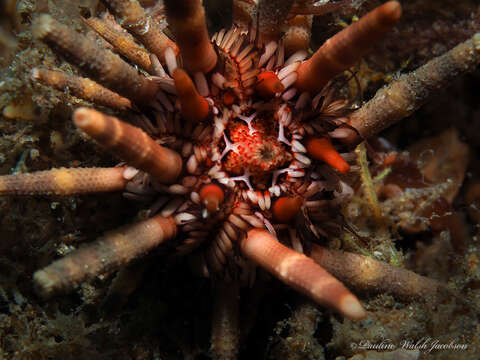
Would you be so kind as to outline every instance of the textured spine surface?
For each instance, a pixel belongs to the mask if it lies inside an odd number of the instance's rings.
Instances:
[[[313,15],[297,15],[288,21],[288,29],[285,34],[283,39],[285,48],[285,52],[287,56],[291,55],[298,51],[303,50],[308,50],[310,42],[311,33],[311,29],[313,21]]]
[[[125,98],[114,92],[87,78],[84,78],[58,71],[54,71],[38,68],[32,69],[32,79],[40,82],[44,84],[55,88],[61,91],[69,91],[72,95],[99,105],[110,107],[122,110],[130,109],[132,105],[129,99]]]
[[[77,127],[81,129],[114,154],[124,160],[129,164],[148,173],[155,179],[163,183],[171,183],[175,181],[179,175],[182,169],[182,160],[179,154],[168,148],[159,145],[141,129],[121,121],[114,117],[108,116],[92,109],[84,108],[78,108],[74,114],[74,121]]]
[[[209,37],[206,25],[205,11],[200,0],[190,0],[186,1],[170,0],[164,0],[168,22],[174,34],[183,59],[183,63],[186,70],[191,73],[202,72],[206,73],[212,70],[215,66],[217,62],[217,56]]]
[[[288,15],[294,1],[292,0],[260,0],[258,6],[259,28],[259,32],[260,38],[263,43],[267,43],[271,41],[278,41],[282,35],[284,29],[285,21]]]
[[[390,293],[403,299],[426,299],[440,295],[447,292],[446,287],[436,281],[417,274],[406,269],[395,267],[377,260],[362,255],[329,249],[313,244],[310,256],[317,263],[343,282],[356,289],[375,293],[384,292]]]
[[[347,317],[354,319],[360,319],[366,316],[365,311],[357,299],[344,285],[316,263],[310,258],[283,245],[269,233],[267,231],[254,229],[249,231],[246,238],[241,243],[241,250],[244,255],[271,273],[276,277],[293,288],[309,297],[319,304],[335,310]]]
[[[396,1],[390,1],[376,8],[364,16],[358,21],[352,24],[326,41],[315,53],[310,59],[301,64],[297,71],[298,75],[296,86],[300,89],[314,94],[319,91],[335,76],[352,66],[363,56],[367,53],[371,46],[390,30],[400,18],[402,10],[400,4]]]
[[[164,61],[164,53],[167,48],[170,47],[174,49],[175,53],[178,53],[178,48],[175,43],[168,38],[163,32],[158,22],[147,14],[138,1],[134,0],[124,1],[126,0],[103,0],[108,6],[121,20],[122,25],[137,38],[144,46],[158,57],[162,61]]]
[[[99,18],[91,17],[83,20],[95,31],[107,41],[114,46],[115,50],[122,55],[145,70],[150,70],[151,64],[149,52],[135,43],[135,42],[131,37],[124,33],[115,29],[109,24]]]
[[[93,41],[80,34],[55,20],[49,15],[44,14],[38,17],[35,21],[33,27],[33,32],[36,37],[44,41],[54,47],[97,80],[103,85],[131,99],[140,104],[146,104],[159,88],[156,84],[138,73],[134,68],[124,61],[117,55],[108,50],[102,48]]]
[[[38,271],[34,275],[34,281],[39,294],[47,298],[56,293],[69,290],[77,286],[82,282],[90,280],[99,275],[109,271],[114,270],[151,250],[168,239],[175,237],[177,229],[174,218],[165,218],[158,215],[147,220],[120,228],[107,233],[102,237],[91,243],[84,246],[60,259],[43,269]]]
[[[117,191],[124,189],[127,182],[123,176],[124,167],[116,168],[61,168],[22,174],[5,175],[0,177],[0,194],[4,195],[8,194],[23,195],[48,195],[52,194],[59,195],[85,194],[90,193]]]
[[[480,33],[476,33],[473,37],[455,47],[444,54],[428,62],[413,72],[401,76],[388,85],[377,92],[374,97],[349,117],[350,123],[359,133],[364,138],[368,138],[376,134],[400,120],[410,115],[426,102],[433,92],[440,90],[446,87],[461,74],[474,70],[480,62]],[[349,139],[350,143],[360,141],[357,136],[356,139]]]

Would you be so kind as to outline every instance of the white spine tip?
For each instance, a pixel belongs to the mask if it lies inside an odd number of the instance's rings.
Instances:
[[[53,294],[55,287],[55,282],[48,274],[48,273],[43,270],[39,270],[34,273],[33,277],[35,290],[42,298],[48,298]]]
[[[82,107],[75,110],[73,115],[73,119],[74,123],[77,127],[81,128],[87,124],[91,119],[91,114],[90,109]]]
[[[124,170],[123,175],[124,179],[129,180],[131,180],[138,174],[139,170],[133,167],[129,166]]]
[[[367,313],[357,298],[353,294],[348,294],[343,297],[340,304],[339,309],[343,314],[345,316],[351,319],[356,320],[360,320],[364,319],[367,315]]]
[[[33,68],[31,72],[31,80],[36,81],[38,81],[40,78],[40,73],[38,68]]]

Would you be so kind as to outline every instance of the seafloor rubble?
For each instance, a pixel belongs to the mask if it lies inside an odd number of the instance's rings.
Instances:
[[[360,161],[366,172],[357,194],[344,210],[343,215],[359,237],[348,231],[326,244],[331,249],[341,248],[411,270],[446,284],[452,296],[425,303],[422,298],[400,298],[367,287],[355,290],[370,315],[366,320],[354,322],[312,305],[296,293],[273,281],[256,280],[254,295],[245,304],[256,311],[245,309],[244,329],[250,329],[242,344],[241,358],[304,359],[414,359],[419,358],[454,359],[476,359],[480,351],[480,252],[478,245],[480,214],[480,168],[478,152],[480,145],[480,106],[477,88],[480,84],[480,75],[479,71],[462,77],[409,118],[383,134],[401,157],[408,158],[422,170],[420,174],[405,166],[391,172],[370,168]],[[119,193],[65,198],[30,197],[26,198],[0,197],[0,359],[200,359],[209,357],[212,293],[209,281],[193,277],[181,258],[149,268],[139,289],[125,302],[112,305],[103,303],[113,276],[106,275],[68,295],[44,303],[33,293],[31,277],[33,272],[49,263],[56,254],[65,254],[82,242],[121,224],[141,211],[141,207],[125,201]],[[47,46],[33,40],[30,30],[31,21],[39,12],[49,12],[58,20],[78,30],[89,33],[77,14],[94,14],[102,9],[95,0],[8,0],[2,3],[0,38],[0,109],[0,173],[21,172],[64,166],[98,166],[115,164],[114,160],[76,132],[70,120],[72,110],[81,100],[30,81],[30,69],[39,65],[76,73],[76,69],[54,54]],[[400,73],[410,71],[467,38],[480,29],[480,7],[475,0],[412,1],[401,1],[405,11],[402,21],[355,69],[356,79],[347,85],[346,93],[361,100],[370,98],[378,88]],[[318,20],[314,24],[313,43],[317,45],[381,1],[358,1]],[[225,1],[205,0],[210,29],[215,30],[227,25],[231,10],[225,7]],[[467,344],[466,349],[423,350],[420,344],[436,342],[440,344]],[[404,190],[400,197],[388,198],[388,191]],[[413,343],[409,351],[400,348],[406,340]],[[140,264],[133,264],[141,274],[146,270]],[[430,186],[415,186],[427,178]],[[370,344],[384,344],[380,349],[368,348]],[[379,194],[376,202],[368,196],[373,192]],[[145,7],[156,1],[143,0]],[[359,160],[366,151],[359,148]],[[398,185],[410,183],[405,189]]]

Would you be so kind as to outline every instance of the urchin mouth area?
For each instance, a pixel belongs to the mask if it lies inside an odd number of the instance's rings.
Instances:
[[[270,138],[269,141],[264,142],[258,147],[256,156],[253,156],[258,159],[260,163],[264,173],[271,173],[276,170],[278,170],[286,166],[293,158],[292,154],[287,150],[285,145],[279,142],[275,139]]]
[[[233,144],[232,149],[226,156],[223,162],[223,166],[227,173],[235,176],[247,173],[253,176],[263,176],[271,173],[287,164],[292,158],[290,151],[285,145],[278,141],[277,137],[270,133],[273,127],[266,124],[255,124],[251,127],[244,123],[235,121],[228,128],[228,134]]]
[[[260,156],[263,161],[268,162],[272,161],[275,157],[275,153],[273,148],[270,144],[266,144],[265,146],[259,148],[259,152]]]

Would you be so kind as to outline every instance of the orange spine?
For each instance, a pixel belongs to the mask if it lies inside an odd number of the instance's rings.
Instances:
[[[316,160],[324,161],[342,173],[346,173],[350,171],[350,167],[348,164],[335,149],[330,141],[326,138],[312,138],[307,140],[306,145],[307,152]]]
[[[186,120],[194,122],[200,122],[205,120],[209,113],[209,105],[206,99],[201,96],[196,89],[191,79],[185,71],[179,68],[176,68],[172,75],[174,80],[177,93],[181,106],[181,113]]]
[[[215,184],[210,184],[203,186],[200,190],[199,194],[202,201],[207,209],[211,212],[218,211],[219,205],[223,202],[224,198],[224,192],[221,187]]]
[[[262,97],[266,99],[272,98],[275,94],[284,90],[284,86],[279,79],[276,74],[270,71],[264,71],[257,76],[257,84],[255,89],[258,94]]]
[[[205,11],[200,0],[189,0],[185,1],[171,0],[165,0],[166,13],[168,22],[171,27],[177,41],[183,61],[183,65],[189,73],[202,72],[206,73],[212,70],[215,66],[217,62],[217,55],[209,38],[206,24]]]
[[[86,108],[79,108],[74,113],[73,118],[76,126],[85,132],[103,146],[133,166],[144,171],[161,183],[173,183],[179,175],[182,169],[182,160],[179,154],[172,150],[159,145],[154,141],[142,130],[136,127],[123,122],[114,117],[110,117],[92,109]]]
[[[294,218],[300,210],[304,200],[300,197],[281,197],[276,200],[273,206],[273,214],[276,220],[282,223],[287,223],[294,219]]]
[[[150,219],[134,224],[125,226],[121,228],[107,233],[102,237],[92,243],[88,244],[60,259],[43,269],[36,272],[33,277],[37,292],[42,296],[46,298],[60,292],[65,292],[80,284],[106,272],[114,270],[151,250],[163,242],[174,237],[177,230],[173,217],[165,218],[158,215]]]
[[[321,90],[333,77],[339,74],[353,65],[363,56],[367,53],[371,46],[393,27],[400,17],[402,12],[400,3],[396,1],[390,1],[378,7],[325,42],[315,53],[310,59],[301,64],[297,71],[298,75],[296,83],[296,87],[303,91],[307,91],[314,94]]]
[[[241,250],[244,255],[271,273],[276,277],[293,288],[309,297],[317,303],[337,311],[346,317],[353,319],[362,319],[367,315],[359,301],[345,286],[312,260],[308,257],[293,250],[283,245],[267,231],[263,230],[253,229],[248,232],[247,236],[241,243]]]

